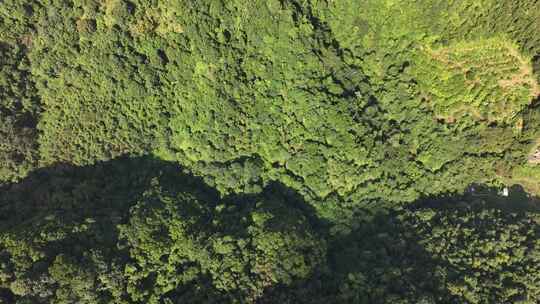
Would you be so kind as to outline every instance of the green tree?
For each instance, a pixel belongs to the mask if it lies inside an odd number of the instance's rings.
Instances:
[[[334,300],[338,303],[528,303],[537,303],[540,298],[540,291],[538,287],[540,219],[538,209],[524,201],[514,202],[514,206],[508,206],[510,201],[492,196],[483,201],[476,198],[459,198],[445,202],[441,200],[419,203],[415,206],[376,215],[373,220],[367,220],[349,235],[331,243],[331,260],[336,264],[332,274],[336,281],[338,291]]]
[[[126,277],[128,281],[128,291],[135,302],[156,303],[165,298],[175,303],[182,300],[200,303],[228,302],[255,303],[269,288],[289,285],[298,280],[305,279],[325,263],[325,242],[321,240],[305,215],[295,207],[296,201],[275,191],[266,192],[262,195],[247,199],[232,199],[225,202],[200,200],[192,194],[185,192],[168,191],[155,184],[131,210],[129,223],[120,227],[121,237],[134,262],[126,264]]]
[[[39,109],[39,104],[36,90],[30,76],[29,65],[24,46],[12,45],[0,41],[0,182],[13,182],[23,177],[35,167],[37,163],[38,154],[36,141],[37,137],[35,126]]]

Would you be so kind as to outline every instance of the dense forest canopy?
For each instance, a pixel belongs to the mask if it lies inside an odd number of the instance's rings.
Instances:
[[[403,303],[538,303],[540,299],[540,219],[537,198],[540,194],[540,6],[539,0],[258,0],[252,1],[232,0],[3,0],[0,6],[0,303]],[[512,186],[509,197],[498,195],[499,190]]]

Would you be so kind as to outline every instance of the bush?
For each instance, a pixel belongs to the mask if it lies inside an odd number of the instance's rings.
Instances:
[[[144,194],[144,198],[132,208],[129,223],[120,227],[121,236],[133,262],[126,264],[127,289],[134,301],[157,304],[164,297],[173,301],[188,300],[192,302],[208,303],[218,301],[245,303],[255,303],[269,288],[289,285],[298,280],[308,278],[312,272],[324,262],[325,244],[318,237],[305,216],[293,206],[294,202],[276,192],[244,202],[235,200],[226,203],[208,202],[201,201],[189,193],[168,193],[157,186]]]
[[[14,182],[23,177],[37,165],[37,136],[35,128],[36,117],[39,112],[39,104],[36,90],[30,76],[29,63],[25,53],[25,49],[19,46],[13,46],[9,44],[5,44],[0,41],[0,182]]]

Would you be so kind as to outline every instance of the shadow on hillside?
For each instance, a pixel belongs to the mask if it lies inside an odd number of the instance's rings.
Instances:
[[[165,191],[173,193],[186,192],[193,194],[199,201],[210,203],[238,204],[249,207],[265,197],[276,196],[287,198],[285,203],[290,204],[292,208],[298,208],[320,232],[328,226],[318,219],[314,208],[305,202],[297,192],[277,182],[269,183],[260,194],[234,194],[221,197],[218,191],[206,184],[202,178],[194,176],[175,163],[162,161],[151,156],[134,158],[121,158],[88,166],[80,167],[64,164],[35,170],[19,183],[5,185],[0,187],[0,229],[9,229],[10,223],[18,225],[31,222],[37,218],[54,213],[65,219],[65,215],[75,216],[80,218],[106,216],[113,218],[119,223],[124,223],[129,209],[151,185],[153,180],[158,180],[160,185]]]
[[[291,304],[295,303],[318,304],[335,304],[420,303],[450,303],[451,296],[444,290],[443,284],[436,274],[438,261],[425,250],[421,243],[421,239],[412,231],[407,231],[405,226],[400,222],[395,213],[377,214],[369,221],[363,223],[349,234],[328,239],[328,263],[325,269],[321,269],[310,278],[296,282],[291,286],[277,286],[270,290],[258,303],[276,303]]]
[[[310,227],[328,244],[327,264],[313,270],[310,278],[298,278],[289,286],[274,285],[256,302],[264,303],[384,303],[401,299],[413,299],[419,303],[452,303],[452,297],[446,291],[437,274],[439,261],[425,250],[418,235],[400,220],[400,212],[394,210],[387,213],[380,213],[361,224],[350,234],[334,237],[329,234],[329,224],[319,219],[313,207],[294,191],[278,183],[269,184],[260,194],[236,195],[221,198],[218,192],[204,183],[202,179],[191,175],[175,164],[150,157],[133,158],[121,158],[84,167],[77,167],[61,164],[53,167],[36,170],[19,183],[0,187],[0,231],[26,231],[31,234],[39,233],[52,222],[59,226],[74,227],[90,220],[96,225],[83,234],[57,241],[45,249],[53,257],[66,251],[75,256],[82,256],[92,248],[101,247],[116,262],[126,259],[128,252],[117,247],[118,237],[117,225],[128,222],[130,207],[141,199],[143,193],[157,179],[165,191],[173,193],[188,192],[202,202],[213,204],[235,205],[237,210],[241,211],[269,198],[294,209],[308,219]],[[463,195],[421,199],[406,208],[412,211],[428,208],[443,209],[466,205],[471,201],[486,200],[491,202],[488,208],[496,208],[508,212],[539,212],[539,207],[520,187],[513,187],[508,197],[499,196],[495,190],[476,185],[474,190]],[[237,224],[242,220],[232,215],[230,227],[225,227],[223,233],[241,237],[246,234],[245,227]],[[269,227],[276,227],[277,231],[296,230],[295,221],[287,221],[280,212],[275,219],[283,222]],[[13,303],[15,298],[7,288],[8,284],[2,284],[0,288],[0,303]],[[183,288],[169,294],[182,298],[194,292]],[[211,303],[211,294],[201,297],[200,303]],[[47,303],[48,299],[32,297],[33,303]],[[47,271],[36,268],[34,272]],[[236,296],[225,296],[232,300]],[[206,283],[211,284],[209,277]]]
[[[87,216],[97,213],[121,215],[129,206],[148,186],[152,178],[179,171],[178,167],[173,164],[164,162],[148,157],[139,158],[122,158],[89,166],[77,167],[65,164],[60,164],[50,167],[35,170],[19,183],[7,185],[0,188],[0,227],[6,228],[6,222],[19,223],[27,221],[31,222],[33,218],[45,213],[71,214],[79,216]],[[205,187],[200,179],[192,178],[184,174],[178,174],[177,177],[187,184],[191,183],[212,194],[212,189]]]
[[[28,237],[37,239],[49,235],[62,235],[69,231],[85,226],[92,227],[82,232],[73,233],[42,245],[40,249],[47,253],[45,260],[41,260],[28,279],[36,281],[47,275],[47,268],[58,255],[68,254],[80,260],[92,249],[97,248],[109,259],[109,263],[120,263],[130,257],[126,249],[118,248],[119,234],[118,225],[127,223],[130,218],[130,208],[142,199],[146,190],[151,189],[153,184],[157,183],[164,193],[175,195],[183,192],[188,193],[211,210],[218,204],[234,207],[231,212],[225,212],[229,225],[221,226],[219,233],[240,238],[248,235],[241,215],[263,203],[264,212],[276,212],[275,217],[265,226],[268,231],[284,232],[297,230],[298,217],[305,218],[310,228],[323,234],[327,225],[318,219],[313,208],[309,205],[294,191],[278,183],[271,183],[259,194],[233,195],[221,198],[217,191],[209,186],[200,178],[193,176],[174,163],[162,161],[148,156],[133,158],[121,158],[89,166],[79,167],[63,164],[36,170],[18,183],[5,185],[0,188],[0,237],[7,233],[18,235],[24,240]],[[9,279],[7,283],[0,281],[0,303],[12,303],[17,299],[8,289]],[[209,295],[202,295],[183,288],[175,292],[169,292],[167,296],[186,298],[183,293],[201,298],[200,303],[210,303]],[[199,226],[201,233],[210,235],[215,232],[211,224],[212,216],[204,213]],[[24,299],[37,303],[47,303],[51,298],[41,298],[35,294]],[[7,256],[0,244],[0,262]],[[218,295],[223,298],[234,299],[235,295]],[[210,283],[208,278],[200,280],[201,284]],[[297,211],[291,212],[282,212],[289,208]],[[296,217],[289,220],[283,216]],[[279,209],[279,205],[287,207]]]
[[[451,294],[447,288],[448,278],[440,275],[441,267],[445,268],[450,277],[463,277],[468,270],[459,270],[455,268],[426,250],[425,244],[426,230],[422,239],[414,225],[403,220],[406,213],[409,218],[418,216],[424,211],[451,212],[461,210],[461,216],[470,213],[479,213],[490,210],[499,211],[503,214],[512,214],[503,220],[510,224],[530,217],[525,214],[540,214],[539,198],[529,196],[520,185],[511,186],[508,196],[501,196],[501,189],[490,188],[482,185],[474,185],[465,194],[423,198],[399,210],[390,210],[366,217],[351,233],[344,235],[328,236],[328,268],[315,273],[313,277],[287,287],[281,286],[269,291],[259,303],[321,303],[353,303],[357,304],[398,303],[420,303],[424,304],[445,303],[463,303],[464,299]],[[478,225],[489,230],[491,226],[488,220]],[[517,296],[516,301],[524,300]]]
[[[540,198],[529,194],[521,185],[513,185],[507,188],[507,194],[503,196],[503,189],[490,187],[480,184],[470,185],[468,190],[464,194],[458,195],[448,195],[437,197],[430,197],[421,199],[411,205],[410,208],[432,207],[430,208],[445,207],[452,207],[458,205],[462,205],[468,202],[482,200],[489,201],[490,208],[495,208],[507,212],[520,212],[522,211],[540,213]]]
[[[118,234],[117,225],[126,222],[129,216],[129,208],[139,200],[144,191],[150,187],[153,179],[169,177],[169,184],[176,183],[180,190],[196,189],[199,196],[217,197],[217,192],[204,184],[201,180],[183,172],[178,166],[149,157],[128,158],[126,157],[82,167],[62,164],[35,170],[19,183],[6,185],[0,187],[0,237],[7,232],[14,233],[24,239],[26,234],[32,238],[38,238],[50,235],[64,235],[65,231],[87,227],[91,228],[79,233],[68,233],[67,237],[52,241],[41,246],[43,251],[47,253],[47,258],[35,264],[41,269],[34,269],[28,279],[37,281],[48,272],[46,266],[51,263],[55,256],[66,253],[82,259],[93,247],[104,251],[106,256],[111,256],[111,261],[124,258],[128,253],[117,248]],[[15,303],[14,295],[7,289],[10,281],[0,285],[0,303]],[[25,299],[29,303],[49,303],[51,299],[29,294]],[[0,245],[0,265],[2,262],[3,250]]]

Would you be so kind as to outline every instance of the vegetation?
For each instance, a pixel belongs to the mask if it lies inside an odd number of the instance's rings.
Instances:
[[[59,167],[36,173],[1,192],[2,208],[0,248],[0,287],[5,303],[180,303],[186,301],[194,303],[340,303],[519,303],[536,303],[540,295],[537,284],[540,261],[540,221],[538,205],[528,202],[526,197],[503,198],[486,191],[477,192],[483,196],[468,196],[422,201],[403,208],[363,213],[350,223],[350,230],[333,233],[330,224],[318,219],[315,210],[295,192],[277,184],[269,185],[261,194],[220,197],[218,192],[208,187],[199,179],[179,173],[176,166],[146,158],[117,159],[89,167]]]
[[[538,0],[508,1],[484,0],[348,0],[166,1],[144,0],[4,0],[0,8],[0,303],[292,303],[539,303],[540,223],[534,197],[540,195],[538,151],[540,136],[540,4]],[[505,199],[489,191],[478,197],[477,183],[496,190],[518,184],[530,195]]]
[[[0,182],[7,182],[14,181],[26,175],[37,164],[37,152],[35,122],[35,118],[39,109],[39,104],[37,100],[36,91],[32,82],[29,78],[29,62],[24,56],[24,47],[0,42],[0,160]]]

